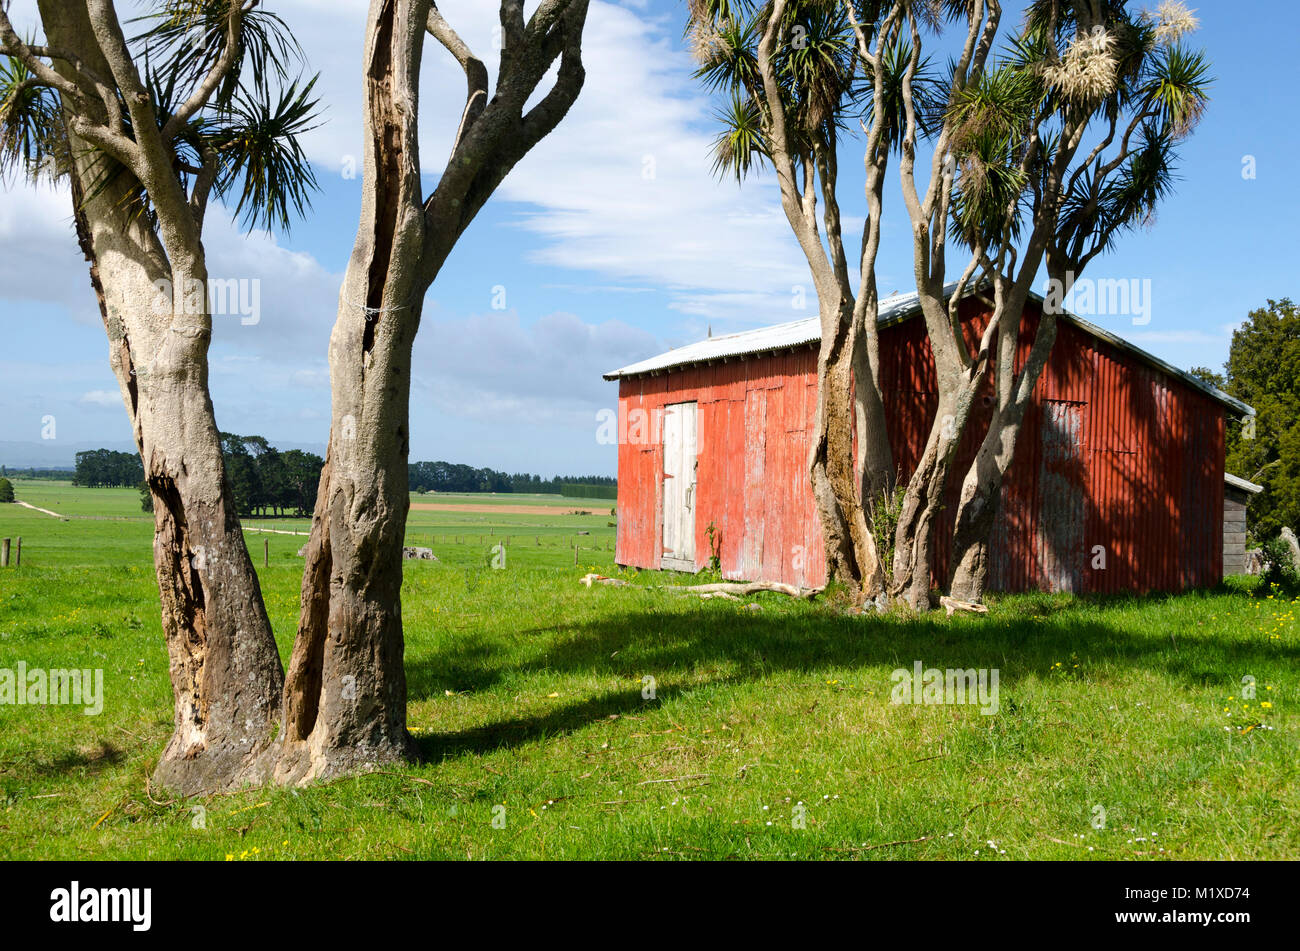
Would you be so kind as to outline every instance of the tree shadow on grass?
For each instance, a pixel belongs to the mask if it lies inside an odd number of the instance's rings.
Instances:
[[[529,742],[574,732],[601,720],[608,720],[645,711],[648,705],[637,689],[609,692],[537,715],[498,721],[483,727],[452,732],[421,734],[415,738],[420,760],[426,763],[433,763],[467,754],[488,753],[498,749],[523,745]],[[678,691],[658,690],[657,703],[672,696]]]
[[[1196,670],[1217,660],[1261,664],[1296,658],[1299,651],[1276,643],[1179,637],[1148,629],[1118,627],[1092,615],[996,616],[953,624],[940,618],[846,617],[823,612],[754,615],[720,606],[718,610],[681,613],[626,612],[522,633],[537,639],[536,648],[476,643],[470,656],[454,646],[436,648],[411,659],[412,700],[425,699],[443,690],[484,690],[496,685],[507,672],[585,673],[594,676],[636,677],[729,666],[752,670],[756,680],[775,670],[805,670],[868,665],[911,666],[915,660],[941,668],[1001,668],[1002,684],[1020,677],[1048,673],[1052,665],[1076,652],[1107,663],[1165,670],[1199,685],[1204,678]]]
[[[647,611],[635,604],[631,610],[519,632],[536,643],[475,644],[470,655],[450,645],[413,657],[409,663],[412,701],[438,695],[443,689],[479,691],[498,685],[506,674],[547,672],[633,679],[651,673],[664,685],[675,674],[706,674],[705,683],[758,681],[775,672],[810,672],[836,667],[911,668],[916,660],[935,668],[998,668],[1003,690],[1024,678],[1050,676],[1056,663],[1068,661],[1075,653],[1086,662],[1154,671],[1196,687],[1237,684],[1243,674],[1297,659],[1300,651],[1275,643],[1186,636],[1105,622],[1097,614],[1065,611],[1069,606],[1138,607],[1162,604],[1171,597],[1118,595],[1070,601],[1055,611],[1059,597],[1011,602],[988,618],[950,621],[937,615],[919,618],[842,616],[828,609],[784,613],[775,597],[762,599],[769,609],[760,615],[724,604],[689,612]],[[641,704],[636,691],[606,695],[543,717],[504,721],[471,732],[430,737],[431,744],[445,751],[491,748],[570,730]],[[888,673],[881,676],[881,692],[889,690]]]
[[[125,754],[120,748],[104,740],[99,740],[93,745],[86,745],[63,751],[52,756],[48,761],[30,764],[31,772],[40,775],[64,775],[82,772],[94,775],[119,765],[125,761]]]

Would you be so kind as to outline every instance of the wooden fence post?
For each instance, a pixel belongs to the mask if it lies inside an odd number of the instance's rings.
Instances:
[[[264,567],[269,566],[269,539],[264,539]]]
[[[8,567],[10,554],[10,538],[6,537],[0,540],[0,568]]]
[[[22,539],[20,536],[16,538],[16,547],[14,556],[15,567],[21,567],[21,553]]]

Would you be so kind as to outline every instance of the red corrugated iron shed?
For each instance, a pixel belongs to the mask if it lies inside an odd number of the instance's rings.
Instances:
[[[1176,590],[1214,585],[1223,577],[1224,435],[1227,415],[1253,415],[1253,409],[1074,315],[1062,315],[1053,355],[1036,391],[1004,489],[991,552],[991,588],[1006,591],[1039,590],[1089,592]],[[822,540],[807,472],[809,437],[815,415],[818,320],[811,319],[705,340],[604,375],[620,382],[617,562],[634,567],[698,570],[717,555],[724,577],[816,586],[825,582]],[[881,381],[896,466],[906,479],[923,447],[937,402],[932,356],[914,294],[887,299],[880,306]],[[986,429],[992,406],[991,385],[957,455],[943,518],[936,525],[933,572],[937,583],[947,575],[952,518],[962,477]],[[972,344],[989,317],[986,305],[972,295],[961,303],[962,322]],[[1028,306],[1022,324],[1021,359],[1027,354],[1040,313],[1037,297]]]

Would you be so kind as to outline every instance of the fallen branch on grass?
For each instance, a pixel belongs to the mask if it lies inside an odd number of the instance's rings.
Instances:
[[[988,613],[987,606],[980,604],[961,600],[945,595],[940,598],[940,605],[945,608],[949,617],[951,617],[955,611],[963,611],[983,615]]]
[[[367,775],[380,774],[398,777],[409,781],[433,787],[438,789],[438,784],[429,780],[403,773],[376,769],[368,771]]]
[[[699,779],[709,778],[711,774],[704,774],[692,774],[678,777],[648,780],[637,783],[638,786],[644,785],[664,783],[672,783],[696,780]]]
[[[735,596],[746,596],[759,592],[774,592],[797,598],[810,600],[822,592],[824,588],[803,588],[776,582],[723,582],[700,585],[674,585],[658,586],[665,590],[703,595],[710,594],[725,594]]]
[[[899,840],[871,845],[865,845],[860,847],[832,848],[825,849],[824,851],[853,852],[864,852],[872,850],[900,845],[917,843],[927,841],[936,837],[932,834],[913,839]]]
[[[625,580],[601,575],[597,573],[590,573],[578,580],[590,588],[596,583],[613,586],[630,586],[630,582]]]

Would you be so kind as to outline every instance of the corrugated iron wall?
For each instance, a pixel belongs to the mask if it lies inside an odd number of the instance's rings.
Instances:
[[[1222,577],[1224,408],[1210,397],[1063,321],[1055,348],[1023,427],[1014,464],[1004,486],[991,557],[991,586],[998,590],[1075,590],[1081,592],[1172,590],[1213,585]],[[715,524],[724,576],[818,586],[825,580],[821,536],[806,470],[808,442],[816,407],[814,348],[620,381],[620,418],[626,421],[635,409],[651,417],[668,402],[699,402],[699,454],[696,527],[697,565],[709,563],[708,524]],[[924,446],[937,402],[932,358],[921,319],[910,319],[881,331],[881,379],[896,467],[906,478]],[[620,439],[618,562],[656,568],[662,553],[662,448],[655,432],[642,442]],[[992,386],[988,384],[961,445],[949,482],[948,504],[937,522],[933,548],[936,584],[947,574],[952,522],[962,479],[992,416]],[[972,343],[988,317],[983,305],[971,298],[963,304],[963,324]],[[1032,303],[1022,323],[1021,360],[1026,355],[1038,320]]]

